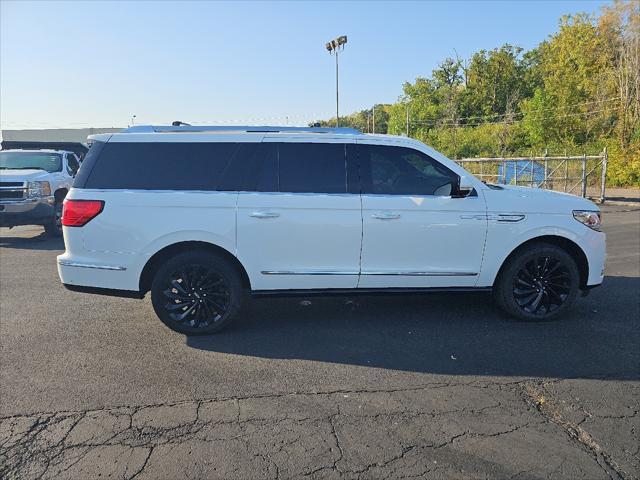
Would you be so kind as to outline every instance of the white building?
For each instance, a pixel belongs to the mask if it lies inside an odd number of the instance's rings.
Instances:
[[[91,128],[69,129],[37,129],[15,130],[0,130],[0,140],[5,141],[42,142],[74,142],[85,143],[89,135],[104,133],[112,133],[121,131],[124,127],[118,128],[112,127],[110,128]]]

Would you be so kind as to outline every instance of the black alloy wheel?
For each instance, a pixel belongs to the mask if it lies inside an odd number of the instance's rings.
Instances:
[[[515,276],[513,284],[513,294],[515,301],[522,310],[529,314],[543,317],[553,312],[562,306],[569,296],[571,289],[571,278],[568,267],[559,259],[548,256],[539,256],[525,263]]]
[[[171,319],[179,324],[183,324],[191,328],[203,328],[222,319],[228,309],[230,300],[230,290],[224,279],[218,273],[203,265],[192,265],[171,273],[168,279],[168,284],[163,293],[166,298],[164,308]]]
[[[501,308],[516,319],[532,321],[546,321],[558,316],[574,303],[580,289],[580,274],[575,260],[568,252],[558,246],[545,243],[534,243],[515,252],[504,265],[494,285],[494,297]]]
[[[192,335],[213,333],[229,323],[236,315],[240,307],[243,294],[243,290],[239,276],[232,265],[221,257],[205,251],[201,251],[181,253],[169,259],[158,270],[154,278],[151,290],[152,302],[157,315],[169,328],[182,333]]]

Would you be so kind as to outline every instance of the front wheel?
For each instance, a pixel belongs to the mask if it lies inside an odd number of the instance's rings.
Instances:
[[[541,243],[528,246],[509,259],[499,276],[494,287],[494,295],[501,308],[514,317],[521,320],[534,321],[546,321],[558,316],[573,304],[578,294],[580,278],[578,268],[573,258],[564,250],[554,245]]]
[[[63,235],[62,226],[62,216],[63,206],[62,202],[56,202],[54,206],[54,218],[48,223],[44,225],[45,232],[48,236],[53,237],[59,237]]]
[[[240,277],[233,266],[222,257],[205,251],[180,253],[170,258],[159,268],[154,277],[151,289],[151,299],[156,314],[165,325],[178,332],[189,335],[211,334],[220,330],[231,322],[237,315],[240,309],[244,293]]]

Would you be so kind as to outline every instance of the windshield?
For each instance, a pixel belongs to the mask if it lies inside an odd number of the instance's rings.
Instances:
[[[13,169],[37,169],[52,172],[61,171],[62,165],[61,155],[56,153],[36,152],[0,152],[0,170]]]

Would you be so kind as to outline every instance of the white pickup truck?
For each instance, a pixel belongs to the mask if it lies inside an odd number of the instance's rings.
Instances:
[[[73,182],[74,177],[80,166],[80,161],[74,152],[61,150],[16,150],[0,150],[0,226],[10,228],[20,225],[43,225],[47,234],[51,236],[62,236],[61,218],[63,201]]]

